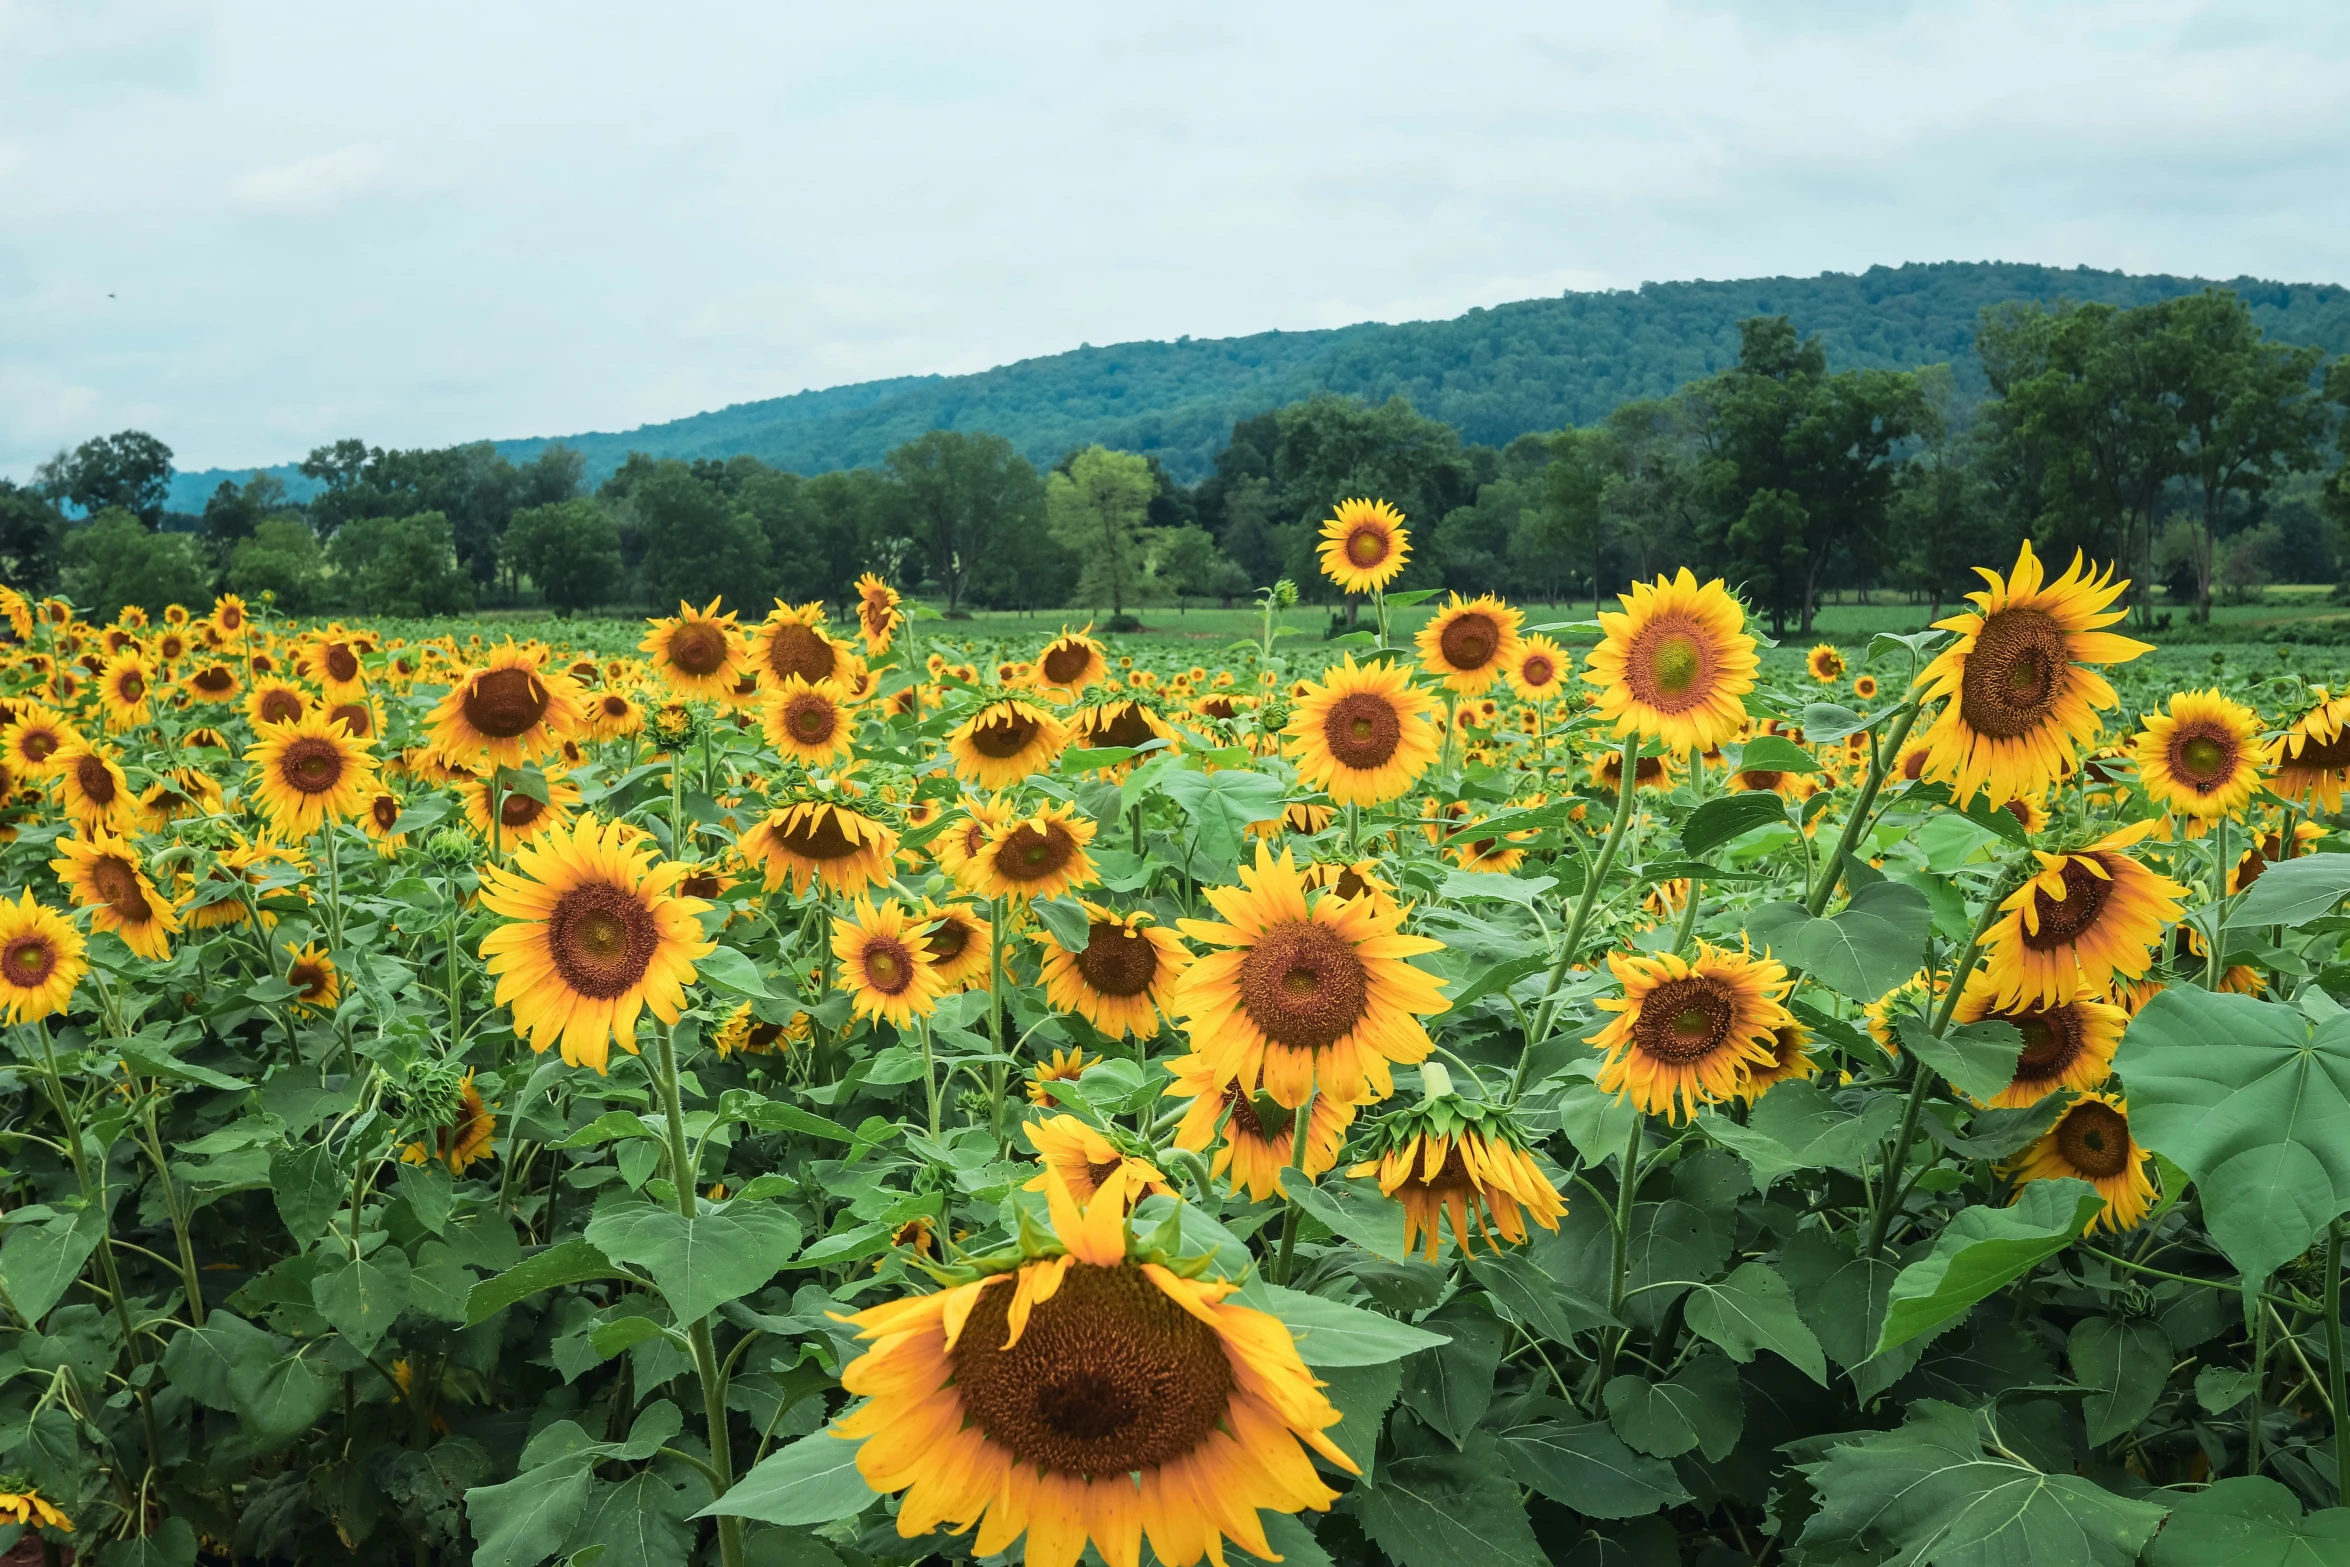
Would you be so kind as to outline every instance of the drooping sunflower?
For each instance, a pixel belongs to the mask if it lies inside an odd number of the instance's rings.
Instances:
[[[78,739],[55,755],[49,777],[63,812],[81,831],[106,831],[137,827],[136,802],[125,777],[114,760],[88,743]]]
[[[1184,919],[1182,934],[1220,949],[1196,960],[1176,984],[1167,1010],[1187,1027],[1194,1052],[1214,1062],[1218,1084],[1239,1081],[1249,1093],[1261,1087],[1279,1103],[1295,1109],[1316,1089],[1349,1103],[1370,1103],[1393,1094],[1391,1063],[1417,1064],[1433,1049],[1421,1017],[1447,1010],[1438,979],[1407,961],[1443,946],[1434,940],[1406,934],[1370,901],[1323,895],[1311,900],[1287,850],[1276,861],[1261,843],[1254,864],[1240,867],[1241,885],[1206,891],[1220,921]]]
[[[945,739],[957,778],[985,789],[1001,790],[1049,767],[1068,742],[1068,729],[1059,719],[1039,707],[1015,698],[1003,698],[982,707]]]
[[[1022,1123],[1022,1133],[1036,1153],[1043,1168],[1023,1189],[1044,1191],[1052,1181],[1060,1181],[1080,1203],[1089,1203],[1106,1189],[1116,1187],[1128,1208],[1150,1194],[1175,1195],[1161,1172],[1146,1158],[1123,1151],[1100,1132],[1074,1115],[1060,1114]]]
[[[28,1486],[21,1491],[0,1490],[0,1521],[22,1526],[47,1527],[67,1533],[74,1533],[74,1526],[67,1514],[38,1493],[36,1489]]]
[[[1767,1065],[1757,1064],[1749,1067],[1741,1091],[1743,1098],[1756,1099],[1777,1083],[1795,1079],[1809,1079],[1817,1068],[1810,1052],[1814,1039],[1808,1028],[1792,1022],[1774,1030],[1769,1045],[1773,1060]]]
[[[582,798],[581,788],[556,771],[542,775],[548,798],[544,802],[516,787],[499,792],[497,814],[497,832],[493,836],[490,803],[492,777],[484,776],[460,781],[456,789],[467,821],[480,839],[510,847],[535,840],[568,825]]]
[[[2268,761],[2275,773],[2271,786],[2280,797],[2300,802],[2315,797],[2328,814],[2339,812],[2346,784],[2350,784],[2350,695],[2336,697],[2319,688],[2317,705],[2292,724],[2271,746]]]
[[[795,894],[805,892],[812,882],[853,897],[891,879],[898,846],[898,835],[882,823],[836,803],[802,801],[779,808],[742,837],[741,846],[746,855],[762,864],[766,888],[772,891],[789,881]]]
[[[106,728],[109,733],[122,733],[152,720],[155,673],[143,655],[132,647],[116,655],[99,674],[97,690]]]
[[[1048,1004],[1061,1012],[1075,1012],[1108,1036],[1150,1038],[1159,1030],[1159,1011],[1192,958],[1172,933],[1156,926],[1146,911],[1124,914],[1081,900],[1090,922],[1085,947],[1073,953],[1048,931],[1035,932],[1033,938],[1045,947],[1041,976]]]
[[[1059,1082],[1074,1082],[1092,1067],[1101,1064],[1103,1056],[1087,1056],[1082,1047],[1072,1047],[1066,1050],[1057,1050],[1030,1071],[1025,1093],[1031,1104],[1048,1107],[1058,1103],[1050,1085]]]
[[[315,711],[292,723],[258,725],[258,742],[247,752],[255,798],[275,829],[291,839],[306,838],[326,822],[346,819],[362,812],[378,788],[378,764],[360,743],[352,739],[341,722]]]
[[[67,917],[38,903],[28,887],[14,904],[0,897],[0,1015],[10,1026],[33,1022],[64,1010],[88,967],[84,938]]]
[[[1038,687],[1063,690],[1074,698],[1090,686],[1108,680],[1108,665],[1103,646],[1088,635],[1088,628],[1073,633],[1064,626],[1060,635],[1040,652],[1035,666]]]
[[[823,603],[813,602],[793,608],[779,600],[754,637],[751,662],[761,686],[774,686],[793,674],[814,685],[837,679],[847,650],[827,634]]]
[[[719,597],[698,611],[681,599],[676,616],[653,619],[638,648],[647,654],[653,671],[675,695],[688,700],[718,700],[730,690],[747,670],[749,654],[734,613],[718,614]]]
[[[263,677],[258,679],[247,695],[245,709],[247,720],[255,726],[296,721],[310,708],[310,699],[300,686],[278,677]]]
[[[1340,1419],[1299,1357],[1292,1330],[1276,1316],[1229,1303],[1237,1281],[1187,1277],[1160,1262],[1132,1260],[1124,1203],[1108,1191],[1084,1208],[1060,1185],[1047,1187],[1052,1226],[1061,1251],[851,1317],[872,1349],[843,1369],[843,1387],[866,1401],[830,1429],[861,1444],[855,1462],[868,1485],[884,1494],[904,1490],[896,1522],[902,1538],[978,1526],[972,1554],[995,1557],[1025,1535],[1029,1567],[1074,1567],[1089,1541],[1112,1567],[1135,1567],[1144,1537],[1165,1567],[1188,1567],[1230,1540],[1261,1560],[1273,1554],[1257,1512],[1325,1509],[1338,1495],[1317,1478],[1305,1447],[1350,1475],[1360,1469],[1324,1432]]]
[[[877,658],[889,651],[902,618],[900,611],[901,596],[875,573],[867,572],[860,576],[856,584],[860,629],[870,655]]]
[[[1210,1164],[1210,1179],[1225,1178],[1234,1196],[1245,1190],[1253,1202],[1285,1194],[1283,1175],[1293,1164],[1296,1111],[1280,1105],[1261,1091],[1246,1090],[1236,1079],[1217,1086],[1215,1062],[1194,1053],[1166,1063],[1173,1078],[1164,1095],[1189,1101],[1173,1137],[1176,1147],[1198,1152],[1215,1145]],[[1359,1107],[1328,1095],[1316,1095],[1308,1112],[1304,1173],[1310,1182],[1336,1167]]]
[[[1321,572],[1347,593],[1366,593],[1387,587],[1405,567],[1411,547],[1403,513],[1385,500],[1353,498],[1342,502],[1321,526],[1318,553]]]
[[[1601,1089],[1627,1097],[1643,1111],[1682,1121],[1700,1106],[1733,1098],[1750,1072],[1777,1066],[1777,1032],[1796,1021],[1782,1004],[1791,987],[1784,966],[1771,959],[1700,944],[1694,961],[1667,952],[1651,956],[1611,951],[1607,963],[1626,994],[1598,1001],[1598,1007],[1618,1015],[1588,1040],[1608,1054],[1595,1082]]]
[[[2027,539],[2009,576],[1977,567],[1990,586],[1967,596],[1979,609],[1934,623],[1958,636],[1918,677],[1927,701],[1947,700],[1925,737],[1929,750],[1924,776],[1947,781],[1961,806],[1982,790],[1999,800],[2034,795],[2058,779],[2080,745],[2093,740],[2100,726],[2097,710],[2114,707],[2119,699],[2110,684],[2088,665],[2125,662],[2153,649],[2149,645],[2102,630],[2124,618],[2124,611],[2106,609],[2130,584],[2113,580],[2112,569],[2086,576],[2080,553],[2061,577],[2048,583]]]
[[[961,903],[937,904],[926,900],[911,916],[912,924],[928,924],[920,938],[922,953],[938,979],[942,993],[949,994],[984,985],[989,979],[995,935],[992,922],[973,906]]]
[[[170,937],[180,929],[180,918],[172,902],[160,894],[144,872],[139,852],[121,839],[96,830],[83,837],[63,837],[54,842],[61,855],[49,865],[73,895],[76,903],[90,910],[93,929],[115,933],[136,955],[160,963],[170,958]]]
[[[15,700],[15,716],[0,732],[0,759],[29,782],[42,782],[55,775],[60,755],[79,744],[81,736],[66,716],[36,701]]]
[[[1401,797],[1438,757],[1442,747],[1435,700],[1413,686],[1403,668],[1386,662],[1357,666],[1349,653],[1342,663],[1325,670],[1320,684],[1310,684],[1283,732],[1288,742],[1284,749],[1296,763],[1301,780],[1341,804],[1378,805]]]
[[[1501,1239],[1520,1244],[1526,1240],[1526,1217],[1554,1232],[1567,1207],[1554,1185],[1536,1165],[1508,1116],[1496,1108],[1441,1094],[1379,1123],[1369,1158],[1348,1172],[1353,1177],[1375,1176],[1382,1195],[1397,1199],[1405,1210],[1404,1252],[1408,1255],[1424,1234],[1424,1260],[1436,1262],[1441,1248],[1440,1222],[1449,1215],[1454,1241],[1464,1254],[1473,1252],[1471,1221],[1491,1252],[1499,1252]]]
[[[2106,1200],[2106,1205],[2084,1230],[2084,1235],[2100,1227],[2118,1233],[2135,1228],[2149,1211],[2156,1194],[2148,1172],[2152,1157],[2134,1143],[2129,1131],[2125,1101],[2117,1096],[2090,1092],[2066,1110],[2054,1126],[2014,1160],[2008,1172],[2018,1184],[2017,1197],[2031,1181],[2068,1178],[2091,1182]]]
[[[1959,1024],[1990,1020],[2012,1023],[2023,1035],[2024,1044],[2011,1085],[1986,1102],[1991,1108],[2019,1108],[2031,1105],[2063,1088],[2086,1094],[2099,1089],[2111,1074],[2113,1058],[2130,1015],[2123,1008],[2104,999],[2107,991],[2084,989],[2068,1000],[2048,1006],[2033,1000],[2013,1007],[2001,1006],[1989,975],[1979,972],[1970,978],[1953,1015]]]
[[[2169,713],[2149,713],[2133,746],[2141,784],[2151,800],[2180,816],[2201,820],[2240,815],[2260,780],[2262,723],[2255,712],[2214,690],[2175,693],[2169,700]]]
[[[1480,695],[1515,661],[1520,645],[1521,613],[1489,593],[1467,601],[1457,593],[1418,631],[1416,642],[1423,670],[1439,678],[1446,689],[1468,696]]]
[[[1806,668],[1812,679],[1823,684],[1834,684],[1840,681],[1847,668],[1846,660],[1840,650],[1830,644],[1823,643],[1814,646],[1806,656]]]
[[[543,654],[508,642],[492,650],[479,665],[460,674],[432,711],[427,722],[433,746],[450,762],[471,767],[494,766],[517,767],[547,756],[583,726],[584,695],[569,675],[549,667]]]
[[[481,871],[483,907],[509,921],[483,938],[480,950],[497,981],[495,1000],[512,1009],[516,1029],[538,1053],[558,1044],[565,1062],[605,1071],[611,1041],[634,1054],[638,1021],[647,1008],[663,1023],[674,1023],[685,1006],[684,986],[695,979],[694,964],[716,946],[702,937],[697,917],[708,905],[673,891],[689,867],[675,862],[654,863],[654,846],[640,833],[583,813],[569,829],[516,849],[513,870],[488,865]]]
[[[2034,852],[2042,871],[2000,904],[2004,915],[1986,935],[1984,968],[2003,1007],[2034,1000],[2046,1006],[2068,1000],[2082,991],[2104,992],[2117,976],[2134,980],[2147,974],[2164,927],[2181,917],[2187,889],[2122,852],[2145,837],[2156,823],[2150,818],[2120,829],[2081,850],[2062,853]]]
[[[1060,895],[1095,880],[1097,872],[1087,850],[1098,828],[1066,803],[1053,803],[1027,817],[1009,820],[990,830],[979,851],[956,873],[959,886],[984,898],[1009,897],[1023,902]]]
[[[1522,639],[1516,655],[1508,664],[1506,671],[1509,684],[1522,700],[1539,704],[1560,696],[1571,663],[1566,651],[1546,635],[1536,633]]]
[[[1634,584],[1630,593],[1618,596],[1625,610],[1601,612],[1602,640],[1586,656],[1585,682],[1598,688],[1591,701],[1598,716],[1612,722],[1618,739],[1635,734],[1664,741],[1673,751],[1709,751],[1738,736],[1746,717],[1742,699],[1754,686],[1758,666],[1754,639],[1743,632],[1744,610],[1717,579],[1700,586],[1686,567],[1675,577]]]
[[[854,1014],[905,1028],[915,1017],[927,1017],[935,1010],[942,990],[935,970],[923,959],[921,939],[907,910],[893,902],[876,906],[859,897],[848,917],[832,920],[832,950],[843,966],[835,984],[850,996]]]
[[[451,1121],[434,1128],[430,1146],[421,1141],[409,1143],[402,1151],[402,1162],[414,1165],[437,1163],[445,1165],[453,1176],[462,1176],[470,1165],[491,1158],[496,1119],[474,1082],[474,1072],[469,1068],[461,1084]]]
[[[339,1005],[341,997],[339,974],[330,956],[324,948],[314,943],[298,948],[289,943],[284,948],[289,957],[285,979],[297,992],[288,1002],[296,1014],[331,1015]]]
[[[826,767],[850,754],[851,719],[831,684],[811,685],[795,673],[768,689],[761,706],[761,730],[779,755],[809,767]]]

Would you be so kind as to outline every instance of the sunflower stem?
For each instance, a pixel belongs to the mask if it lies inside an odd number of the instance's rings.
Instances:
[[[921,1037],[925,1079],[929,1136],[934,1142],[940,1137],[940,1104],[938,1083],[934,1057],[933,1030],[930,1018],[926,1016],[922,1022]]]
[[[1631,819],[1640,739],[1636,734],[1622,742],[1617,809],[1596,858],[1590,862],[1585,882],[1561,947],[1549,971],[1533,1029],[1525,1047],[1529,1051],[1549,1034],[1554,1018],[1556,996],[1566,970],[1579,949],[1603,883],[1614,862]]]
[[[733,1476],[724,1379],[719,1368],[707,1315],[689,1325],[688,1336],[704,1399],[714,1500],[730,1491]],[[690,1223],[698,1214],[695,1172],[682,1115],[673,1024],[660,1026],[657,1076],[665,1114],[671,1176],[678,1210]],[[740,1567],[744,1546],[741,1521],[738,1517],[722,1516],[718,1519],[721,1560],[725,1567]]]
[[[1701,879],[1693,874],[1689,879],[1685,905],[1676,928],[1673,950],[1675,955],[1684,955],[1691,941],[1702,884]]]
[[[2255,1307],[2252,1321],[2253,1353],[2252,1378],[2248,1402],[2246,1475],[2257,1476],[2263,1468],[2262,1417],[2262,1388],[2269,1356],[2268,1324],[2270,1315],[2266,1310]]]
[[[2229,864],[2229,817],[2223,813],[2217,818],[2214,828],[2212,884],[2211,895],[2215,909],[2206,960],[2205,989],[2213,991],[2220,989],[2225,972],[2224,944],[2226,883]]]
[[[2338,1496],[2350,1499],[2350,1433],[2344,1430],[2346,1413],[2350,1413],[2350,1403],[2345,1402],[2345,1376],[2342,1323],[2342,1221],[2338,1219],[2329,1225],[2325,1257],[2324,1313],[2327,1343],[2327,1379],[2334,1419],[2334,1444],[2336,1449]]]
[[[1635,1109],[1619,1167],[1619,1185],[1612,1225],[1610,1316],[1620,1318],[1626,1295],[1629,1254],[1629,1230],[1639,1182],[1638,1164],[1645,1128],[1645,1115]],[[1599,1374],[1601,1387],[1612,1376],[1617,1353],[1628,1334],[1619,1334],[1604,1343]]]
[[[1844,826],[1837,845],[1824,864],[1806,901],[1807,912],[1816,917],[1821,915],[1843,877],[1844,867],[1873,816],[1874,807],[1886,776],[1886,757],[1898,758],[1910,732],[1922,710],[1922,703],[1914,697],[1901,711],[1882,748],[1873,752],[1870,769]]]
[[[1293,1110],[1292,1140],[1289,1167],[1296,1171],[1301,1182],[1304,1178],[1311,1109],[1317,1092],[1310,1088],[1306,1100]],[[1286,1287],[1292,1275],[1294,1245],[1300,1224],[1300,1207],[1292,1194],[1285,1216],[1277,1266],[1278,1282]]]
[[[1005,986],[1005,967],[1003,959],[1003,939],[1006,899],[999,896],[992,900],[990,926],[989,1030],[992,1053],[1000,1059],[990,1064],[990,1132],[998,1145],[1000,1157],[1004,1150],[1003,1113],[1009,1087],[1008,1063],[1000,1058],[1005,1056],[1003,1009]]]

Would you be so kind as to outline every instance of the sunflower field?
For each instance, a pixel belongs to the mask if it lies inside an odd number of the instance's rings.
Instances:
[[[1339,508],[1320,556],[1366,628],[1324,645],[1284,639],[1285,583],[1264,594],[1260,633],[1214,653],[1089,635],[983,642],[869,576],[847,614],[779,604],[754,626],[714,603],[626,629],[548,626],[531,639],[281,620],[234,598],[93,623],[0,589],[0,1089],[0,1547],[18,1561],[857,1567],[937,1562],[1449,1567],[2107,1567],[2350,1562],[2341,1281],[2350,1187],[2350,704],[2295,666],[2205,666],[2129,638],[2113,572],[2021,555],[1954,617],[1858,649],[1766,647],[1733,591],[1685,572],[1635,586],[1596,620],[1544,624],[1500,601],[1385,593],[1410,546],[1402,516],[1368,501]]]

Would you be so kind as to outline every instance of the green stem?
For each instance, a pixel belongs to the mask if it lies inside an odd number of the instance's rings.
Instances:
[[[2262,1419],[2262,1384],[2265,1378],[2268,1353],[2268,1311],[2255,1311],[2253,1326],[2253,1363],[2248,1406],[2246,1475],[2258,1476],[2263,1466]]]
[[[924,1017],[921,1028],[921,1038],[927,1102],[928,1135],[935,1141],[940,1135],[940,1107],[939,1090],[934,1056],[933,1031],[930,1018]]]
[[[1557,992],[1567,968],[1579,949],[1602,885],[1613,864],[1632,818],[1639,736],[1628,737],[1622,745],[1618,806],[1597,856],[1591,862],[1562,946],[1548,973],[1534,1028],[1526,1041],[1528,1051],[1548,1035],[1553,1019]]]
[[[689,1324],[688,1335],[699,1380],[703,1390],[714,1499],[731,1489],[733,1475],[724,1379],[719,1369],[707,1315]],[[697,1217],[696,1171],[692,1163],[682,1115],[673,1025],[664,1023],[659,1034],[658,1075],[666,1121],[671,1176],[678,1210],[689,1222]],[[741,1519],[723,1515],[718,1519],[721,1556],[724,1567],[741,1567],[744,1543]]]
[[[2337,1219],[2329,1228],[2325,1259],[2324,1311],[2327,1343],[2327,1379],[2334,1419],[2334,1441],[2336,1449],[2338,1496],[2350,1499],[2350,1433],[2344,1430],[2346,1414],[2350,1414],[2350,1402],[2345,1402],[2345,1376],[2342,1323],[2342,1223]]]
[[[1292,1145],[1290,1163],[1301,1182],[1305,1180],[1305,1163],[1314,1091],[1310,1090],[1306,1100],[1293,1111]],[[1300,1222],[1300,1209],[1293,1194],[1285,1215],[1277,1266],[1278,1282],[1286,1287],[1291,1277],[1294,1246]]]
[[[1689,883],[1685,906],[1678,921],[1672,950],[1677,955],[1686,955],[1692,936],[1702,884],[1700,877],[1693,875],[1687,879]]]
[[[2215,911],[2206,960],[2205,989],[2218,991],[2225,971],[2224,944],[2226,883],[2229,864],[2229,818],[2223,814],[2215,822],[2211,895]]]
[[[1000,1059],[990,1064],[990,1132],[999,1145],[999,1155],[1004,1149],[1003,1113],[1009,1087],[1008,1063],[1001,1058],[1006,1056],[1003,1013],[1006,979],[1003,957],[1006,901],[1002,896],[992,900],[990,927],[989,1033],[992,1053]]]
[[[1843,877],[1843,869],[1873,815],[1874,806],[1886,776],[1886,758],[1898,759],[1901,749],[1922,709],[1915,697],[1901,712],[1883,746],[1872,751],[1871,767],[1835,847],[1825,863],[1806,901],[1807,910],[1816,917],[1822,913]]]
[[[1639,1159],[1645,1127],[1645,1116],[1636,1110],[1620,1160],[1618,1190],[1612,1226],[1610,1317],[1620,1317],[1625,1302],[1629,1255],[1629,1230],[1639,1182]],[[1599,1371],[1602,1387],[1612,1374],[1616,1356],[1627,1334],[1619,1333],[1604,1343]]]

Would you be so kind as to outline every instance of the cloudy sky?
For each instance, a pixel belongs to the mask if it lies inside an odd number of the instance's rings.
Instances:
[[[685,4],[0,0],[0,473],[19,477],[61,444],[132,425],[163,436],[186,468],[282,461],[345,434],[392,446],[618,428],[815,386],[910,372],[959,372],[1093,342],[1429,317],[1556,291],[1965,257],[2350,283],[2350,8],[2337,4],[1935,0],[1536,0],[1529,4],[825,5],[716,0]]]

